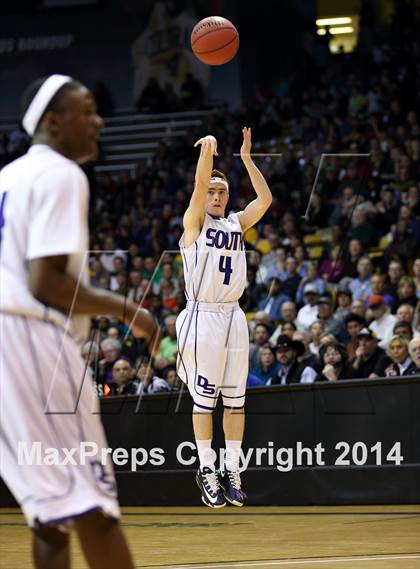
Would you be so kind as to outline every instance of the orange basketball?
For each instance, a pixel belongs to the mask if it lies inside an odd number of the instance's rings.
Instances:
[[[222,17],[216,16],[212,16],[204,19],[197,23],[193,29],[191,35],[191,46],[194,53],[198,59],[209,65],[221,65],[226,63],[232,59],[237,53],[239,46],[239,35],[237,30],[233,24],[228,20]]]

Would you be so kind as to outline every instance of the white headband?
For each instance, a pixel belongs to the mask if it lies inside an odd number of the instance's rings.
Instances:
[[[223,184],[226,188],[227,192],[228,190],[228,184],[226,180],[220,177],[211,177],[210,182],[210,184],[215,183]]]
[[[59,89],[66,83],[67,83],[73,80],[70,76],[55,74],[49,77],[42,85],[31,102],[23,118],[22,123],[27,133],[32,137],[40,120],[45,110],[52,99]]]

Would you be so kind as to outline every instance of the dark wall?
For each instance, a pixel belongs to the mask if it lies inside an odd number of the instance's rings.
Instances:
[[[420,399],[420,379],[398,378],[383,380],[356,381],[286,387],[278,387],[249,390],[246,403],[247,418],[244,452],[254,449],[249,466],[243,477],[251,505],[277,505],[419,503],[420,497],[420,415],[417,410]],[[200,501],[194,480],[196,464],[182,465],[176,456],[179,446],[193,441],[191,422],[191,403],[189,395],[151,395],[140,400],[136,397],[102,400],[102,415],[110,448],[141,449],[137,455],[147,461],[134,472],[127,466],[116,466],[120,500],[123,505],[198,505]],[[217,426],[214,448],[222,446],[223,439],[220,427],[221,411],[218,407],[215,422]],[[279,458],[284,461],[283,471],[277,470],[278,460],[269,465],[269,452],[275,453],[280,450]],[[195,451],[186,445],[181,455],[184,460],[195,458]],[[11,505],[10,497],[3,487],[0,506]],[[302,462],[298,465],[297,454],[299,443],[312,451],[302,453]],[[151,449],[165,460],[162,465],[153,465]],[[346,444],[350,450],[342,458],[351,462],[347,466],[336,463],[346,449]],[[266,449],[266,453],[261,452],[261,465],[256,465],[256,448]],[[326,449],[318,456],[325,464],[316,461],[316,447]],[[292,452],[291,470],[287,470],[287,457]],[[400,452],[402,459],[398,460],[395,443],[400,443]],[[312,452],[312,465],[308,464],[308,457]]]

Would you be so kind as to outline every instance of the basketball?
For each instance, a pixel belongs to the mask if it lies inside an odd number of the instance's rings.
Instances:
[[[237,30],[233,24],[225,18],[217,16],[212,16],[204,19],[197,23],[193,29],[191,35],[191,47],[196,57],[201,61],[209,65],[221,65],[226,63],[233,59],[237,52],[239,47],[239,35]]]

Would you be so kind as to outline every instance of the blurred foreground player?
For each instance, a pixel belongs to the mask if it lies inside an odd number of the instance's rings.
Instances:
[[[239,461],[244,428],[244,404],[248,368],[249,336],[246,318],[238,303],[246,283],[246,258],[243,233],[261,218],[270,206],[272,199],[271,193],[263,176],[251,159],[251,130],[244,127],[241,157],[250,177],[257,196],[243,211],[224,217],[229,195],[229,187],[225,175],[213,168],[213,156],[217,154],[217,141],[212,135],[197,140],[195,146],[201,146],[196,172],[194,191],[183,219],[184,233],[180,243],[183,260],[187,306],[179,315],[177,321],[178,350],[177,371],[179,376],[187,385],[194,402],[193,413],[193,425],[200,465],[196,478],[202,494],[202,501],[210,507],[219,508],[226,505],[226,500],[237,506],[242,506],[245,496],[241,488]],[[219,480],[215,468],[215,454],[211,446],[213,434],[213,411],[221,392],[224,408],[223,425],[226,447],[224,469]]]
[[[8,165],[0,173],[0,258],[1,404],[0,473],[21,506],[33,534],[33,560],[38,569],[66,569],[70,567],[69,541],[65,525],[73,521],[89,567],[96,569],[133,568],[133,561],[118,523],[119,513],[114,475],[111,463],[101,457],[100,450],[108,447],[99,416],[99,405],[77,343],[88,335],[90,314],[106,314],[122,317],[125,300],[118,295],[89,287],[86,268],[88,240],[88,182],[79,165],[95,157],[102,120],[97,114],[94,99],[86,87],[67,76],[53,75],[31,85],[23,97],[26,101],[23,125],[32,138],[32,145],[27,154]],[[146,337],[151,345],[158,338],[156,322],[147,311],[128,305],[125,313],[137,333]],[[99,449],[83,460],[82,442]],[[42,446],[38,457],[30,456],[31,444],[39,440]],[[58,456],[50,461],[44,459],[45,448],[57,449]],[[26,445],[27,453],[19,453],[20,445]],[[70,459],[62,449],[73,453]]]

